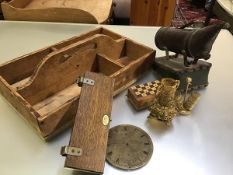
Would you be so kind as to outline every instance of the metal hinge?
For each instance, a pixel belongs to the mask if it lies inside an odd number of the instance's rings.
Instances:
[[[73,147],[65,146],[61,148],[61,155],[64,156],[70,155],[75,156],[81,156],[83,151],[82,150],[81,148]]]
[[[91,79],[82,77],[80,77],[79,79],[78,77],[77,84],[80,86],[84,85],[82,84],[92,85],[92,87],[95,83],[95,81]]]

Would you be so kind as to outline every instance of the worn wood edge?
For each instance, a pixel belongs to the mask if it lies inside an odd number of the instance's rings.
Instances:
[[[31,52],[15,58],[0,64],[0,69],[11,64],[18,64],[20,63],[19,67],[22,64],[24,64],[33,56],[37,57],[38,61],[39,63],[44,57],[38,57],[36,56],[44,52],[45,55],[47,55],[51,53],[50,50],[53,50],[51,49],[55,48],[58,50],[59,50],[65,47],[69,47],[69,45],[74,44],[81,41],[89,38],[96,34],[101,34],[109,36],[115,40],[118,40],[122,38],[122,36],[114,32],[102,27],[98,27],[98,28],[90,30],[90,31],[82,33],[80,35],[69,38],[61,41],[49,46]],[[34,57],[33,61],[35,59]]]
[[[153,99],[157,98],[156,97],[156,93],[152,95],[153,94],[143,97],[139,97],[135,94],[133,89],[131,89],[131,86],[128,90],[127,96],[129,101],[132,102],[133,105],[135,105],[135,109],[136,108],[140,110],[144,108],[148,107],[153,103]],[[136,84],[135,86],[137,86]]]
[[[67,106],[68,106],[78,99],[79,99],[80,95],[78,96],[73,98],[69,100],[54,110],[51,111],[45,115],[40,117],[40,118],[37,119],[40,121],[40,122],[46,119],[56,112],[57,111],[58,111],[66,107]]]
[[[66,107],[68,106],[78,99],[79,99],[80,95],[78,96],[77,96],[69,100],[54,110],[51,111],[45,115],[40,117],[40,118],[37,119],[40,121],[40,122],[46,119],[52,115],[53,114],[60,110],[61,110]]]
[[[120,70],[112,75],[114,77],[121,73],[126,71],[130,69],[130,67],[137,65],[138,65],[139,62],[143,62],[147,60],[149,60],[153,58],[154,58],[155,54],[155,51],[152,51],[142,56],[135,60],[134,60],[129,64],[125,66]],[[152,67],[152,64],[151,65]]]
[[[149,102],[151,103],[147,102],[141,103],[136,100],[131,94],[127,94],[127,98],[130,103],[131,103],[135,110],[136,109],[138,111],[143,110],[147,108],[152,104],[153,104],[153,102]],[[155,96],[154,98],[156,98]]]
[[[86,23],[90,23],[95,24],[102,23],[106,20],[102,21],[98,21],[98,19],[90,13],[86,11],[81,9],[69,8],[60,8],[52,7],[54,8],[36,9],[25,9],[17,8],[6,2],[2,2],[2,9],[4,17],[7,20],[36,21],[58,22],[71,22]],[[69,14],[70,15],[63,15],[66,14],[68,10]]]
[[[109,0],[111,1],[110,9],[109,7],[107,15],[105,19],[101,19],[101,21],[99,18],[98,23],[101,24],[108,24],[109,22],[109,20],[113,13],[113,0]],[[95,16],[94,13],[93,16]]]
[[[28,60],[35,56],[38,60],[38,61],[37,65],[44,57],[38,57],[36,56],[44,52],[45,56],[53,52],[48,52],[54,48],[57,48],[58,50],[65,47],[69,47],[69,45],[73,44],[76,42],[82,41],[83,39],[87,39],[89,36],[90,34],[92,37],[92,34],[97,34],[102,32],[102,28],[101,27],[82,34],[78,36],[75,36],[71,38],[67,39],[50,46],[28,53],[5,62],[1,64],[0,65],[0,69],[6,69],[7,66],[13,64],[21,64],[17,66],[19,66],[23,64],[26,64],[24,63],[29,61]],[[62,48],[59,48],[60,47]]]
[[[135,65],[139,63],[140,62],[144,62],[142,61],[153,59],[154,62],[156,52],[155,51],[151,51],[145,54],[139,58],[133,61],[133,62],[126,66],[126,67],[130,67],[130,65],[135,64]]]
[[[71,170],[77,173],[84,173],[97,174],[104,174],[101,172],[87,171],[88,170],[80,169],[75,169],[71,167],[67,166],[64,166],[64,168]]]
[[[133,43],[134,44],[144,48],[144,49],[148,50],[148,52],[152,52],[156,53],[156,50],[148,46],[133,40],[126,37],[125,36],[126,40],[127,40]],[[150,53],[146,53],[148,54]]]
[[[143,71],[138,71],[138,73],[132,76],[129,81],[125,85],[121,86],[118,84],[117,83],[119,83],[119,81],[116,81],[115,85],[114,94],[115,96],[118,92],[119,93],[127,88],[139,79],[148,71],[152,68],[152,64],[154,60],[154,57],[155,53],[153,50],[150,54],[149,52],[148,55],[143,55],[145,56],[140,57],[140,59],[134,61],[128,65],[124,67],[115,73],[110,76],[116,80],[123,76],[131,75],[132,73],[131,74],[132,70],[134,73],[140,66],[144,66],[138,63],[142,62],[140,63],[146,62],[146,64],[148,68],[147,70],[143,69]],[[125,79],[126,81],[128,80],[126,79]],[[120,88],[118,87],[119,85],[120,87]],[[130,70],[129,68],[130,66]]]
[[[24,63],[25,62],[33,55],[35,56],[36,55],[42,52],[48,52],[53,48],[57,48],[58,50],[80,41],[87,39],[91,36],[95,35],[96,34],[103,34],[111,37],[115,40],[117,40],[123,38],[125,38],[124,37],[112,31],[102,27],[99,27],[83,33],[79,34],[81,35],[71,37],[71,38],[66,39],[49,46],[31,52],[15,58],[0,64],[0,68],[1,68],[8,65],[8,64],[15,63],[21,61]],[[42,59],[44,58],[40,58],[40,62]]]
[[[38,135],[41,136],[41,131],[39,127],[37,117],[40,115],[32,108],[31,108],[30,104],[26,101],[16,92],[14,92],[4,79],[0,76],[0,91],[1,95],[5,98],[6,102],[8,102],[13,108],[16,112],[21,114],[20,116],[36,130]]]
[[[98,27],[94,29],[91,29],[91,30],[80,34],[67,39],[63,40],[48,47],[45,47],[46,50],[46,48],[50,48],[54,47],[60,49],[62,49],[58,47],[62,47],[62,48],[71,44],[73,44],[77,42],[81,41],[85,39],[89,39],[87,38],[91,37],[96,34],[101,34],[106,35],[114,39],[115,40],[122,38],[122,36],[117,33],[114,32],[103,27]],[[63,46],[64,45],[66,46]]]
[[[146,59],[150,59],[150,57],[153,57],[153,61],[154,61],[156,57],[155,58],[156,54],[156,50],[150,47],[135,41],[126,37],[125,40],[126,38],[126,42],[131,42],[133,44],[138,45],[136,46],[141,47],[146,50],[146,54],[145,52],[141,57],[137,58],[128,65],[125,67],[125,68],[132,64],[138,64],[136,63],[141,62]]]
[[[129,87],[137,81],[139,79],[134,79],[130,81],[127,83],[127,84],[116,90],[115,90],[113,94],[114,94],[114,96],[118,95],[119,94]]]
[[[124,47],[125,42],[123,38],[120,42],[119,40],[117,41],[110,37],[110,36],[102,34],[99,34],[99,35],[98,39],[97,37],[93,39],[94,41],[97,45],[97,53],[101,53],[112,58],[112,60],[119,59],[121,55],[122,49],[123,51]],[[108,47],[106,47],[106,44],[108,44]],[[112,49],[109,49],[110,48]]]
[[[61,132],[66,130],[70,128],[71,128],[72,124],[73,126],[74,120],[71,120],[69,121],[61,126],[61,127],[55,130],[51,134],[42,136],[42,133],[40,136],[44,141],[49,142],[53,140],[54,138],[54,137],[58,136]]]
[[[119,34],[107,29],[103,27],[100,27],[93,29],[89,31],[79,34],[81,35],[70,37],[72,38],[65,39],[52,45],[44,47],[35,51],[29,52],[31,53],[25,54],[23,55],[10,60],[0,64],[0,67],[2,67],[14,62],[18,61],[23,59],[26,60],[33,55],[34,55],[40,52],[44,52],[53,48],[61,47],[61,45],[65,45],[66,46],[62,46],[62,48],[68,46],[75,43],[76,42],[81,41],[90,37],[90,34],[92,37],[92,33],[99,34],[103,34],[108,36],[111,35],[113,35],[109,37],[111,37],[115,40],[122,38],[124,36],[119,35]],[[58,49],[62,49],[60,48],[58,48]],[[77,40],[79,41],[76,41]]]
[[[125,66],[117,61],[112,59],[104,54],[100,53],[96,54],[100,57],[101,57],[107,60],[112,63],[117,65],[117,66],[121,67],[121,69],[125,67]]]
[[[120,38],[116,40],[114,40],[118,43],[124,42],[125,44],[125,40],[128,38]]]
[[[41,60],[41,62],[39,63],[34,71],[34,72],[31,76],[31,77],[23,86],[19,87],[18,86],[18,91],[20,91],[29,86],[36,80],[36,78],[40,71],[43,67],[44,64],[46,64],[46,62],[52,59],[58,55],[58,54],[62,54],[64,52],[74,49],[82,49],[82,47],[84,47],[89,44],[94,44],[93,38],[99,37],[98,34],[90,38],[83,40],[80,41],[76,43],[69,45],[68,46],[53,52],[49,54]],[[89,42],[91,43],[88,43]]]
[[[116,90],[114,90],[114,94],[113,92],[114,96],[116,96],[128,88],[139,80],[144,76],[146,75],[144,74],[146,74],[151,70],[148,70],[146,71],[142,74],[136,78],[130,81],[126,84],[120,88]],[[116,78],[114,77],[112,76],[112,78]]]
[[[125,37],[115,32],[113,32],[113,31],[108,29],[104,27],[100,27],[96,29],[100,29],[101,33],[105,35],[110,36],[115,40],[123,38],[125,38]]]
[[[25,76],[25,77],[29,74],[31,74],[36,66],[41,60],[45,55],[49,54],[49,49],[45,49],[40,52],[32,52],[31,54],[27,54],[13,59],[9,60],[4,63],[0,64],[0,75],[11,85],[21,80],[20,77]],[[16,66],[23,67],[27,66],[29,64],[31,65],[30,68],[22,70],[18,69],[14,69]],[[10,79],[8,74],[10,74],[12,75]],[[13,72],[12,70],[13,68]],[[10,70],[12,71],[9,71]]]
[[[128,99],[127,97],[127,99],[134,108],[135,110],[139,111],[146,108],[146,106],[145,105],[140,107],[140,104],[136,103],[138,102],[133,99],[129,97],[131,96],[127,94]]]
[[[23,90],[32,85],[36,81],[37,77],[45,64],[49,61],[53,59],[56,59],[56,56],[65,52],[72,51],[70,50],[76,49],[81,49],[87,45],[94,44],[98,41],[95,40],[97,40],[104,36],[105,37],[108,39],[110,39],[111,42],[116,44],[117,47],[117,44],[122,45],[122,42],[118,43],[110,37],[102,34],[97,34],[91,37],[80,41],[76,43],[70,45],[59,50],[53,52],[49,54],[44,58],[42,60],[37,67],[29,80],[22,86],[17,88],[18,92],[24,91]],[[79,50],[76,50],[76,51],[77,52]]]
[[[32,52],[8,61],[4,63],[0,64],[0,72],[3,71],[3,72],[9,69],[8,67],[18,66],[22,66],[29,63],[27,62],[30,61],[36,66],[32,66],[29,70],[26,71],[32,71],[36,68],[39,63],[40,62],[42,61],[44,57],[50,54],[53,49],[53,53],[54,52],[54,48],[58,50],[62,48],[67,47],[70,45],[76,43],[74,42],[79,42],[83,40],[88,38],[89,35],[92,35],[91,36],[101,32],[101,28],[99,28],[83,34],[79,35],[81,36],[76,36],[69,39],[64,40],[56,44]],[[22,74],[22,72],[23,71],[18,72],[18,74]],[[23,73],[24,75],[25,73],[25,72]]]
[[[79,97],[72,99],[72,101],[69,101],[61,106],[55,110],[51,114],[44,117],[38,119],[39,123],[39,129],[40,127],[42,137],[46,139],[47,141],[47,138],[52,138],[50,137],[57,133],[58,133],[63,130],[67,128],[72,123],[73,123],[75,116],[75,114],[69,114],[70,117],[73,118],[71,123],[69,124],[68,125],[69,121],[70,120],[66,120],[66,122],[61,124],[61,121],[65,119],[65,115],[63,115],[66,111],[66,109],[72,105]],[[51,120],[52,118],[56,118],[56,122],[51,123],[47,123],[43,124],[48,126],[42,126],[41,124],[48,119]],[[60,126],[58,129],[58,125]],[[58,113],[58,117],[57,115]],[[66,124],[67,122],[67,126]],[[59,125],[60,124],[62,125]]]
[[[132,94],[132,93],[131,89],[128,89],[127,95],[126,95],[128,100],[132,105],[134,108],[135,109],[139,111],[140,110],[144,108],[146,108],[145,103],[144,106],[139,103],[141,102],[138,102]]]
[[[75,83],[64,89],[60,91],[54,95],[47,98],[42,101],[39,102],[32,106],[41,116],[45,116],[50,113],[49,112],[50,111],[44,110],[46,108],[52,104],[52,106],[59,106],[59,104],[65,104],[65,102],[70,101],[75,98],[79,95],[80,95],[81,87],[77,86],[76,81]],[[75,92],[71,94],[71,97],[70,94],[68,98],[65,97],[63,100],[63,97],[59,97],[62,96],[67,93],[65,92]],[[58,100],[62,100],[61,103],[57,104],[56,101]],[[47,111],[47,112],[43,112],[43,111]],[[53,107],[52,109],[54,109]],[[76,90],[73,90],[74,89]]]

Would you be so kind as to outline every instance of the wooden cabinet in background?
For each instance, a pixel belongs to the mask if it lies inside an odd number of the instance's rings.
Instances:
[[[170,26],[173,17],[176,4],[176,0],[131,0],[130,25],[136,25],[155,26]]]

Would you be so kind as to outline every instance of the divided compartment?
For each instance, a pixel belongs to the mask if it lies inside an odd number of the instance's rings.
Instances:
[[[83,76],[86,71],[94,72],[109,76],[120,70],[122,67],[118,64],[110,60],[105,58],[104,56],[98,55],[94,49],[90,49],[82,52],[71,57],[66,60],[67,63],[64,62],[62,66],[60,64],[58,69],[56,69],[55,74],[51,73],[54,72],[52,65],[50,70],[46,69],[46,73],[42,73],[38,76],[42,76],[47,74],[46,81],[43,77],[42,80],[44,82],[48,81],[48,84],[44,83],[40,88],[39,85],[41,84],[31,84],[32,87],[30,87],[20,90],[19,92],[26,100],[30,102],[33,107],[40,115],[41,119],[48,117],[55,111],[65,105],[73,103],[80,95],[81,89],[77,84],[76,81],[79,76]],[[73,60],[78,59],[78,64]],[[56,74],[56,78],[52,76]],[[46,84],[47,87],[43,87]]]
[[[102,28],[98,28],[86,33],[82,34],[60,42],[56,44],[50,46],[17,58],[3,64],[1,64],[0,69],[0,76],[1,76],[6,80],[9,85],[11,85],[26,79],[26,78],[30,78],[36,68],[36,67],[43,59],[45,57],[49,54],[76,43],[89,38],[97,34],[101,34],[107,36],[108,36],[114,40],[117,41],[122,39],[122,36],[121,36],[106,29]]]
[[[12,85],[20,95],[28,101],[32,106],[66,88],[75,82],[78,77],[82,75],[87,71],[92,71],[102,73],[109,76],[114,73],[121,69],[123,66],[115,61],[114,60],[118,58],[124,46],[124,40],[117,42],[113,40],[110,37],[103,35],[98,34],[85,40],[72,44],[69,46],[59,50],[56,52],[49,54],[39,63],[31,76]],[[111,49],[112,49],[116,52],[112,53]],[[107,59],[105,55],[109,57]]]
[[[103,28],[99,28],[82,35],[78,37],[74,37],[57,44],[13,60],[0,66],[0,92],[23,116],[40,134],[44,138],[50,137],[59,132],[71,124],[77,111],[78,101],[80,95],[81,89],[76,83],[77,78],[84,75],[87,71],[100,73],[110,77],[114,78],[115,82],[114,87],[114,93],[115,95],[127,88],[141,76],[143,72],[149,69],[154,59],[155,51]]]
[[[125,42],[124,47],[122,51],[121,56],[117,61],[120,64],[126,66],[132,63],[137,60],[139,61],[148,54],[148,48],[143,46],[136,43],[131,40],[127,40],[126,38]]]

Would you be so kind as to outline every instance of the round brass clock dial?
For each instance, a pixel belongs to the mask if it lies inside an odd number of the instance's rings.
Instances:
[[[153,144],[151,139],[149,135],[144,131],[142,129],[132,125],[120,125],[110,129],[109,134],[108,143],[107,154],[106,159],[108,163],[117,168],[128,170],[138,169],[147,164],[151,157],[153,152]]]

